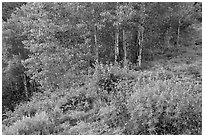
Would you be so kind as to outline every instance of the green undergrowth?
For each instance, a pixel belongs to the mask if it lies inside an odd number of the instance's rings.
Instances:
[[[50,93],[36,93],[29,102],[19,105],[14,112],[7,112],[7,118],[3,120],[3,134],[10,135],[44,135],[48,134],[57,135],[113,135],[117,134],[126,135],[138,135],[140,134],[145,135],[152,134],[157,135],[178,134],[202,134],[202,90],[201,83],[202,79],[201,62],[197,61],[192,64],[186,64],[176,67],[155,67],[155,70],[138,71],[112,66],[105,66],[101,65],[96,73],[92,75],[80,86],[68,89],[58,89],[54,92]]]

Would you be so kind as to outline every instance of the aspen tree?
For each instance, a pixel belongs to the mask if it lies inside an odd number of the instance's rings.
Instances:
[[[144,26],[145,16],[145,3],[142,3],[141,6],[141,25],[139,25],[138,33],[138,37],[139,43],[138,42],[139,46],[139,50],[138,63],[139,67],[141,67],[142,63],[142,53],[143,47],[144,33],[144,28],[143,24]]]

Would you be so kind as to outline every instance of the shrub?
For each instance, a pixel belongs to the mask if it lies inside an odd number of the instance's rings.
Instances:
[[[37,114],[33,117],[23,117],[23,119],[16,122],[11,126],[10,127],[6,127],[4,131],[3,130],[3,134],[10,135],[43,135],[50,134],[52,129],[52,126],[46,113],[44,112]]]
[[[70,128],[67,132],[66,130],[66,134],[71,135],[84,135],[89,133],[87,131],[91,130],[89,129],[91,128],[89,123],[81,122],[79,123],[77,123],[79,124],[75,126]]]
[[[36,94],[36,95],[32,97],[31,101],[22,103],[20,104],[16,107],[14,112],[6,114],[7,116],[7,118],[3,120],[3,124],[7,126],[9,126],[16,122],[17,120],[21,120],[24,117],[31,117],[35,116],[35,114],[43,111],[47,112],[49,114],[55,107],[55,101],[51,98],[49,98],[44,95],[40,93],[41,94]]]
[[[118,99],[118,94],[120,97],[120,93],[121,93],[125,90],[122,90],[120,86],[123,84],[118,84],[128,80],[127,84],[128,83],[131,84],[131,80],[137,79],[138,75],[139,77],[139,72],[133,71],[135,70],[131,70],[124,68],[120,68],[119,66],[115,65],[116,66],[110,65],[100,65],[98,72],[97,78],[95,83],[95,87],[97,87],[96,92],[97,90],[98,99],[99,97],[102,101],[103,102],[107,102],[105,103],[112,104],[110,103],[115,101],[114,100]]]
[[[89,97],[88,95],[88,97],[83,93],[81,93],[79,94],[67,96],[64,97],[59,100],[56,106],[57,107],[59,108],[65,113],[70,110],[74,110],[85,111],[85,112],[88,111],[93,108],[94,99],[93,97]]]
[[[170,80],[164,81],[159,80],[146,85],[142,88],[137,88],[135,92],[128,101],[128,107],[130,114],[131,112],[131,117],[128,123],[124,132],[126,134],[201,134],[202,118],[201,119],[202,113],[202,95],[198,93],[194,94],[193,90],[189,84],[175,83]]]
[[[201,134],[201,84],[187,75],[181,77],[175,76],[172,72],[162,68],[157,68],[153,71],[144,71],[142,72],[125,69],[115,66],[104,66],[100,65],[97,77],[91,76],[82,86],[73,87],[69,90],[65,89],[59,89],[51,93],[47,92],[35,94],[30,102],[18,106],[12,114],[8,113],[6,118],[3,122],[3,133],[6,134],[84,134],[139,134]]]
[[[103,124],[103,122],[98,122],[86,123],[82,121],[83,122],[79,122],[76,126],[72,127],[70,127],[68,126],[66,130],[61,134],[66,135],[100,135],[108,133],[109,129],[110,130],[107,126],[108,125]]]

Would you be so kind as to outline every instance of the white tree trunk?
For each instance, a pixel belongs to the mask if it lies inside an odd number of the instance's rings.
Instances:
[[[141,14],[141,25],[139,25],[139,30],[138,28],[139,33],[138,31],[138,36],[139,40],[138,38],[139,44],[138,42],[139,46],[139,50],[138,63],[138,64],[141,69],[142,63],[142,55],[143,47],[144,33],[144,28],[143,24],[144,26],[145,16],[145,3],[142,3],[141,8],[142,9]]]
[[[127,51],[126,38],[125,30],[123,28],[123,43],[124,57],[124,68],[127,68]]]
[[[116,27],[115,40],[115,64],[117,64],[119,53],[119,25],[118,23]]]
[[[97,52],[99,52],[97,40],[97,26],[95,24],[94,28],[95,26],[94,31],[95,29],[94,36],[95,41],[96,55],[96,66],[100,65],[99,64],[99,53]]]
[[[95,73],[94,71],[95,78],[99,79],[98,78],[98,74],[99,60],[99,53],[97,52],[99,52],[98,48],[97,37],[97,27],[95,24],[94,29],[94,35],[95,45],[96,57],[94,58],[96,58],[95,62],[96,60],[96,64]]]
[[[180,36],[179,38],[180,32],[180,22],[181,22],[179,18],[178,27],[178,28],[177,32],[178,30],[177,35],[177,45],[179,45],[179,40]]]
[[[140,26],[138,32],[138,40],[139,50],[138,63],[139,67],[141,67],[142,63],[142,58],[143,44],[143,40],[144,38],[143,37],[144,33],[143,35],[144,31],[144,27],[142,26]]]

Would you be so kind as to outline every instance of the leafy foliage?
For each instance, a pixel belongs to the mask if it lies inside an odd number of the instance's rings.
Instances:
[[[15,9],[20,7],[24,4],[27,4],[24,2],[3,2],[2,5],[2,12],[3,10],[2,14],[3,12],[2,18],[4,21],[8,20],[10,17],[12,13]]]
[[[106,78],[105,82],[101,76],[100,80],[91,86],[86,85],[75,89],[75,95],[72,91],[63,93],[61,90],[61,95],[53,95],[49,98],[41,96],[38,100],[36,95],[33,101],[27,104],[28,108],[24,105],[19,107],[15,112],[17,114],[15,119],[18,119],[23,122],[24,120],[22,116],[29,116],[31,120],[35,118],[38,113],[44,112],[49,118],[49,122],[51,122],[52,131],[49,131],[49,134],[127,134],[201,134],[201,120],[202,108],[201,90],[199,86],[195,85],[194,81],[189,81],[188,77],[183,78],[179,78],[171,72],[160,69],[153,71],[139,73],[117,69],[120,73],[108,71],[115,77],[116,75],[119,80],[115,83],[115,86],[108,89],[109,93],[103,88],[108,88],[107,82],[111,78]],[[13,129],[16,122],[12,122],[9,127],[5,127],[5,134],[10,134]],[[94,94],[89,94],[93,89],[98,91]],[[92,102],[83,102],[90,98],[92,96]],[[109,97],[109,101],[103,99]],[[36,132],[32,134],[40,134],[40,132]],[[89,109],[83,108],[87,106]],[[107,85],[103,87],[104,83]]]
[[[201,96],[198,94],[194,94],[192,87],[189,87],[187,84],[183,85],[184,83],[180,84],[176,83],[176,84],[169,81],[157,81],[146,86],[142,89],[137,90],[131,97],[128,104],[130,112],[132,112],[128,130],[126,132],[129,134],[188,134],[202,134],[199,130],[202,126],[201,118],[202,114],[201,109]],[[186,89],[190,89],[191,88],[190,92]]]
[[[202,99],[201,44],[201,28],[198,24],[201,10],[197,4],[193,3],[132,3],[128,2],[106,3],[34,3],[30,2],[13,11],[10,18],[3,22],[2,46],[3,76],[2,100],[3,114],[3,134],[14,135],[74,135],[86,135],[90,134],[103,135],[156,134],[201,134],[202,128]],[[141,33],[143,41],[141,49]]]
[[[21,121],[18,121],[13,125],[8,128],[6,128],[4,133],[2,134],[13,135],[28,135],[33,134],[35,135],[50,134],[50,123],[48,122],[48,118],[45,112],[43,112],[34,116],[32,119],[28,117],[24,117]]]

